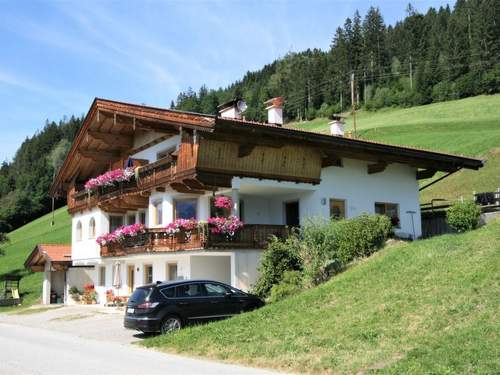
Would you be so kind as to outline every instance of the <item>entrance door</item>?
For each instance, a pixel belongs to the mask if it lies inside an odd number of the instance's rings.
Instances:
[[[298,201],[295,201],[291,202],[286,202],[285,205],[285,224],[288,226],[299,226],[299,203]]]
[[[167,266],[167,279],[170,280],[176,280],[178,279],[177,272],[177,263],[168,263]]]
[[[127,280],[128,292],[130,296],[133,292],[134,288],[134,265],[129,265],[127,269]]]

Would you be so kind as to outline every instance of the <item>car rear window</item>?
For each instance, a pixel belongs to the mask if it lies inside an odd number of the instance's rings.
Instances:
[[[149,296],[150,296],[152,289],[153,288],[137,288],[133,293],[130,298],[129,301],[133,303],[137,303],[140,304],[146,301]]]
[[[175,287],[168,287],[170,288],[165,288],[160,291],[162,295],[166,298],[174,298],[175,296]]]

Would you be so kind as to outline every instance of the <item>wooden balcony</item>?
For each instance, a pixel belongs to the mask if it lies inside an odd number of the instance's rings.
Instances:
[[[184,231],[179,232],[172,236],[168,235],[163,229],[149,229],[144,233],[137,236],[128,238],[121,243],[104,246],[101,247],[101,257],[124,256],[129,254],[148,253],[169,252],[189,250],[214,249],[263,249],[267,246],[269,239],[272,235],[282,238],[286,238],[289,234],[289,229],[283,225],[246,224],[234,237],[229,239],[222,235],[216,235],[210,232],[207,226],[202,226],[188,233]]]
[[[148,190],[160,185],[165,184],[174,179],[177,172],[176,162],[171,157],[167,157],[152,163],[148,164],[140,168],[138,174],[138,179],[135,175],[128,181],[115,184],[116,185],[102,187],[95,191],[90,192],[83,189],[77,191],[73,190],[68,193],[68,211],[73,212],[90,208],[104,203],[103,209],[113,212],[114,208],[106,206],[105,202],[118,199],[120,201],[115,203],[116,209],[131,210],[147,207],[147,198],[143,197],[129,198],[128,196]]]

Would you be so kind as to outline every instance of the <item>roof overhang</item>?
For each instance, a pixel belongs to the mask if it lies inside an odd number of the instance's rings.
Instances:
[[[45,264],[50,260],[52,269],[57,270],[63,270],[68,268],[72,264],[71,257],[71,245],[55,245],[37,244],[24,263],[25,268],[29,268],[34,272],[40,272],[45,270]]]
[[[350,158],[371,161],[375,163],[402,163],[426,170],[451,172],[462,168],[476,170],[484,166],[484,161],[477,159],[458,155],[396,145],[387,144],[371,141],[331,135],[295,129],[281,127],[276,125],[222,118],[217,118],[216,121],[214,134],[224,135],[225,138],[239,138],[247,142],[254,142],[258,144],[266,144],[270,142],[278,143],[295,143],[320,148],[326,157],[331,156]]]
[[[213,131],[214,116],[151,107],[96,98],[93,102],[73,143],[67,156],[50,189],[50,194],[54,196],[66,191],[68,184],[79,179],[87,179],[108,169],[111,163],[134,153],[134,137],[136,133],[144,131],[154,131],[165,136],[178,134],[181,128],[205,131]]]

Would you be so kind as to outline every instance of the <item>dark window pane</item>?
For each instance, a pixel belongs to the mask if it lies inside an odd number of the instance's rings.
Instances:
[[[137,303],[139,304],[145,302],[146,300],[149,296],[152,290],[152,288],[137,288],[133,293],[129,301],[133,303]]]
[[[179,297],[199,297],[204,295],[203,290],[201,286],[203,285],[199,284],[189,284],[187,285],[183,285],[176,287],[176,296]]]
[[[110,216],[110,232],[111,232],[117,229],[118,227],[123,226],[123,216]]]
[[[175,297],[175,287],[169,287],[171,288],[166,288],[161,290],[161,292],[165,298],[171,298]]]
[[[175,201],[175,218],[178,219],[187,219],[196,218],[197,216],[196,208],[197,204],[197,200],[195,199],[191,199],[187,200],[179,200]]]
[[[208,296],[223,296],[230,291],[229,289],[219,284],[208,283],[204,284]]]

